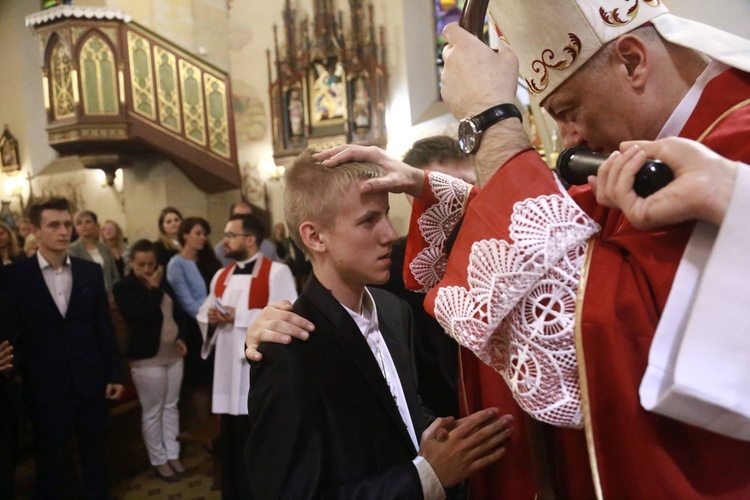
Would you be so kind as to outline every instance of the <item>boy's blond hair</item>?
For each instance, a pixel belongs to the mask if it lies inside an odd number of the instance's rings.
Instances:
[[[382,167],[373,163],[351,162],[332,168],[326,167],[312,157],[314,151],[307,149],[285,170],[283,197],[284,215],[292,241],[309,256],[310,252],[302,240],[299,231],[301,224],[307,221],[316,223],[328,228],[339,212],[339,201],[344,193],[356,184],[359,189],[359,181],[382,176]]]

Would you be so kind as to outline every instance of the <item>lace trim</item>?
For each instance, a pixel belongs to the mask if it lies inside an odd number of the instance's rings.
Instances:
[[[511,217],[510,242],[496,239],[478,241],[472,245],[467,275],[468,288],[448,287],[439,289],[435,303],[435,316],[449,335],[471,350],[484,362],[502,375],[522,409],[538,420],[559,426],[579,428],[582,424],[581,397],[574,339],[575,302],[579,279],[588,240],[599,231],[599,226],[584,213],[567,194],[542,196],[515,203]]]
[[[420,290],[425,293],[437,285],[445,273],[447,258],[444,251],[445,243],[462,216],[467,192],[471,189],[471,185],[463,181],[441,173],[433,172],[428,175],[431,190],[439,203],[428,208],[418,221],[418,225],[421,234],[428,245],[423,249],[419,253],[409,265],[411,272],[417,282],[424,287]]]

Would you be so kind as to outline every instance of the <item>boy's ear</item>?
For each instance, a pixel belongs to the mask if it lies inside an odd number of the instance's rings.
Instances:
[[[312,222],[306,221],[301,224],[299,229],[301,238],[306,247],[313,253],[323,253],[326,249],[326,244],[321,237],[320,226]]]

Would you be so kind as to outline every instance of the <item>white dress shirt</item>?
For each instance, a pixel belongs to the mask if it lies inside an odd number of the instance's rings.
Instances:
[[[62,316],[65,318],[67,311],[72,291],[73,280],[70,256],[67,254],[63,264],[59,269],[54,269],[50,263],[42,256],[39,250],[36,254],[44,280],[50,293]]]

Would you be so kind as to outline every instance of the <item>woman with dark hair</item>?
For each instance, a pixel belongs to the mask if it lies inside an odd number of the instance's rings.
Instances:
[[[174,290],[179,305],[189,318],[186,322],[185,340],[188,350],[185,362],[184,385],[189,389],[192,411],[197,422],[206,422],[211,416],[211,398],[213,371],[213,356],[203,361],[201,357],[202,336],[195,317],[208,294],[208,288],[211,278],[221,266],[216,257],[208,240],[210,226],[205,219],[198,217],[188,217],[180,223],[177,233],[177,237],[181,248],[179,252],[170,259],[167,266],[166,279]]]
[[[188,349],[181,338],[184,331],[182,327],[187,319],[181,309],[176,305],[172,289],[162,278],[164,268],[156,264],[155,244],[147,240],[139,240],[130,249],[129,261],[132,265],[132,273],[115,284],[113,291],[117,306],[127,325],[128,339],[125,355],[129,360],[132,377],[142,409],[142,431],[150,462],[159,476],[167,482],[174,482],[187,472],[179,458],[180,445],[176,438],[179,431],[179,416],[178,405],[183,373],[183,359]]]
[[[157,258],[158,264],[166,267],[170,259],[179,252],[180,246],[178,234],[180,225],[183,219],[182,214],[174,207],[169,206],[162,209],[158,219],[159,238],[155,241]]]

